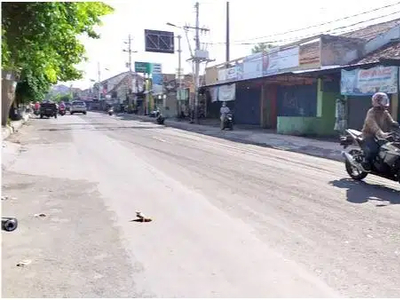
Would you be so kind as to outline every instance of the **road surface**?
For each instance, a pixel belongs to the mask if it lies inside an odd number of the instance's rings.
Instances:
[[[368,178],[364,184],[348,180],[342,163],[305,155],[238,143],[185,131],[98,113],[85,115],[68,115],[54,119],[34,119],[18,133],[11,137],[7,149],[18,147],[18,154],[3,156],[3,195],[10,197],[3,201],[3,215],[17,216],[21,225],[14,233],[3,233],[2,266],[2,289],[4,297],[339,297],[400,297],[400,187],[396,183],[372,177]],[[153,219],[147,223],[133,222],[138,210]],[[19,261],[29,259],[31,263],[23,267],[15,266]],[[34,217],[42,212],[45,217]]]

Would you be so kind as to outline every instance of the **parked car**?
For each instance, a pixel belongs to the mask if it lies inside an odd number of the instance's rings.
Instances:
[[[65,102],[66,110],[66,111],[70,111],[71,103],[69,102]]]
[[[42,118],[45,116],[49,118],[52,117],[57,118],[57,107],[56,103],[48,101],[44,102],[42,102],[40,106],[40,118]]]
[[[73,115],[75,113],[82,113],[86,115],[87,113],[87,107],[85,102],[83,101],[73,101],[71,104],[70,110],[70,114]]]

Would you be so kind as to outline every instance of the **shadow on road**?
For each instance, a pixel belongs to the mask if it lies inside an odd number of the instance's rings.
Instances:
[[[343,178],[343,179],[331,181],[330,184],[336,187],[340,188],[347,189],[347,201],[358,204],[365,203],[369,201],[369,200],[386,201],[392,204],[400,204],[400,191],[395,189],[389,188],[383,185],[375,184],[369,184],[363,181],[356,181],[347,178]],[[377,207],[388,206],[385,204],[378,204]]]

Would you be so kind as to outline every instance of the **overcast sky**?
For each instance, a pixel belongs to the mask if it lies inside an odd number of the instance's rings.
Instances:
[[[186,61],[190,56],[187,42],[184,33],[179,29],[165,25],[169,22],[178,25],[195,25],[195,17],[194,0],[151,0],[141,1],[137,0],[115,1],[105,1],[116,9],[114,13],[103,18],[103,26],[98,29],[102,37],[97,40],[83,39],[86,48],[89,61],[79,67],[85,71],[84,80],[72,82],[74,87],[86,88],[91,85],[90,79],[97,79],[97,63],[100,62],[102,80],[128,70],[125,65],[128,60],[128,54],[122,51],[126,46],[123,42],[127,40],[129,33],[133,38],[133,47],[138,53],[133,54],[133,61],[144,61],[162,64],[162,73],[175,73],[178,65],[178,54],[167,54],[149,53],[144,51],[144,29],[174,31],[176,35],[182,34],[182,62],[186,73],[191,72],[191,64]],[[399,2],[394,0],[365,1],[353,0],[318,1],[314,0],[283,0],[279,1],[263,0],[230,0],[230,34],[231,42],[230,59],[238,58],[250,54],[252,46],[244,43],[254,43],[268,41],[277,41],[318,33],[353,24],[357,22],[382,16],[387,17],[354,26],[355,28],[400,17],[400,13],[388,15],[400,11],[400,5],[384,9],[357,17],[295,33],[282,35],[277,34],[342,18],[373,9]],[[226,8],[226,0],[205,0],[200,2],[200,25],[210,28],[210,33],[201,35],[201,41],[210,53],[210,58],[217,61],[212,64],[224,62],[225,58]],[[194,48],[193,32],[189,37]],[[108,67],[109,71],[103,69]]]

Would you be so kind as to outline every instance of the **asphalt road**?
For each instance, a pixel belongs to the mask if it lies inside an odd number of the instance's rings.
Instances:
[[[87,116],[70,115],[48,120],[35,119],[9,140],[19,143],[17,155],[7,154],[7,168],[3,172],[3,193],[10,198],[2,201],[3,215],[17,216],[21,225],[15,232],[2,234],[2,297],[339,297],[400,297],[400,188],[398,184],[371,176],[365,183],[356,183],[348,179],[342,163],[300,154],[253,146],[138,121],[126,120],[90,112]],[[153,219],[148,223],[132,222],[138,209]],[[16,263],[24,259],[32,260],[29,265],[17,268]],[[45,218],[34,217],[38,213],[45,213]]]

